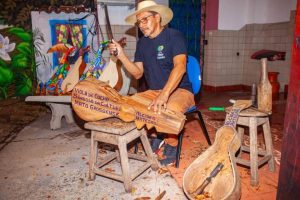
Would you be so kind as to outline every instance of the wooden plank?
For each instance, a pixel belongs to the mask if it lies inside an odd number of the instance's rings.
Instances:
[[[267,155],[267,151],[265,150],[258,149],[258,151],[257,151],[259,156],[263,156]],[[241,149],[243,151],[250,153],[250,147],[246,146],[242,146]]]
[[[25,98],[25,101],[30,102],[28,101],[41,102],[48,102],[65,103],[71,103],[71,96],[66,96],[68,95],[62,96],[53,96],[47,95],[49,96],[29,96]]]
[[[94,132],[94,138],[95,140],[111,144],[118,145],[118,138],[119,136],[112,134],[110,134],[102,132],[94,131],[92,129],[92,132]]]
[[[253,186],[257,186],[259,182],[258,181],[258,162],[257,137],[257,118],[255,117],[250,117],[249,123],[250,141],[250,163],[251,181],[251,185]]]
[[[121,175],[106,171],[101,169],[95,168],[94,171],[95,173],[101,176],[107,177],[118,181],[123,182],[123,176]]]
[[[88,179],[91,180],[95,180],[95,175],[94,170],[95,164],[97,160],[98,146],[98,142],[92,138],[95,138],[93,137],[93,133],[92,132],[91,139],[90,153],[89,164],[89,175]]]
[[[87,129],[94,130],[101,132],[104,132],[112,134],[123,135],[136,128],[136,127],[134,123],[127,123],[117,118],[107,118],[109,119],[104,119],[100,121],[92,122],[85,123],[84,127]]]
[[[112,154],[105,157],[101,160],[102,161],[98,163],[96,167],[99,168],[103,167],[104,165],[110,162],[116,158],[117,158],[117,153],[112,153]]]
[[[243,128],[239,126],[237,128],[237,132],[241,142],[243,142],[244,136],[244,128]],[[242,150],[243,150],[242,147],[243,149],[243,145],[238,153],[237,157],[240,158],[241,158]]]
[[[129,168],[129,164],[127,148],[127,142],[121,139],[119,141],[118,147],[119,147],[122,170],[122,173],[125,190],[128,192],[131,192],[132,186],[131,176],[130,173]]]
[[[271,157],[268,162],[269,168],[270,171],[274,172],[275,170],[275,165],[273,153],[273,146],[271,132],[269,121],[269,119],[263,126],[264,136],[266,148],[267,154],[271,156]]]
[[[141,174],[147,169],[151,166],[151,162],[146,162],[143,166],[139,167],[139,169],[134,172],[133,173],[131,176],[131,178],[132,180],[139,176]]]
[[[128,157],[133,159],[142,161],[147,162],[148,160],[148,158],[146,156],[137,154],[128,153]]]

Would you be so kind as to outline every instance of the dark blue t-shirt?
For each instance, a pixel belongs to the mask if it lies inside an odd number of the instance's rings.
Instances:
[[[156,90],[164,89],[163,88],[167,82],[171,72],[174,66],[173,59],[176,55],[183,54],[187,55],[187,50],[186,43],[184,37],[182,33],[174,29],[170,28],[164,28],[164,30],[156,37],[152,39],[147,37],[143,37],[139,39],[136,50],[135,55],[135,62],[142,62],[144,69],[144,73],[146,80],[149,89]],[[192,87],[187,75],[185,73],[179,85],[180,88],[186,89],[192,92]]]

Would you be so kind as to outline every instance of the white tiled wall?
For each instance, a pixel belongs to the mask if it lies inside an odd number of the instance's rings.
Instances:
[[[114,38],[117,42],[118,41],[125,36],[126,40],[125,52],[130,59],[133,59],[136,47],[136,32],[135,27],[128,25],[130,26],[124,25],[112,25],[112,30]],[[105,26],[101,26],[101,30],[103,34],[105,40],[107,40],[107,34]],[[106,50],[103,54],[103,55],[106,59],[109,55],[109,52],[107,51]],[[101,38],[101,33],[100,36],[100,40],[104,40]]]
[[[126,38],[126,46],[124,47],[125,53],[131,61],[132,60],[133,60],[136,47],[137,37],[136,38],[137,32],[136,27],[132,26],[122,25],[112,25],[112,30],[114,38],[117,41],[124,37]],[[137,80],[133,78],[132,77],[130,85],[133,90],[134,91],[136,91],[138,86]],[[108,51],[107,51],[105,52],[104,52],[103,56],[109,57]],[[104,25],[101,29],[106,32],[105,30],[105,26]],[[105,32],[104,36],[107,37],[107,35]],[[134,93],[135,92],[130,92],[130,93]]]
[[[250,59],[251,55],[257,51],[264,49],[282,51],[286,52],[286,61],[278,61],[268,62],[268,71],[274,71],[279,72],[279,81],[281,85],[281,91],[283,91],[285,83],[288,85],[291,59],[291,51],[293,39],[294,17],[294,12],[292,12],[290,22],[266,24],[249,24],[245,26],[240,30],[236,31],[227,31],[218,30],[206,32],[206,38],[209,44],[205,46],[205,52],[203,72],[203,81],[205,85],[216,87],[220,86],[241,85],[252,85],[252,83],[258,83],[260,76],[261,65],[259,60]]]

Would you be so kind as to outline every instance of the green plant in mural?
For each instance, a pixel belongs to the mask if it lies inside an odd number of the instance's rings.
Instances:
[[[32,93],[32,84],[35,78],[35,64],[33,51],[32,40],[32,35],[30,32],[26,32],[24,29],[20,28],[13,27],[8,30],[8,33],[12,36],[14,36],[22,41],[16,45],[16,48],[11,57],[11,59],[6,59],[3,57],[1,57],[0,62],[0,99],[7,98],[8,96],[8,89],[10,85],[14,85],[14,96],[26,96]]]
[[[36,70],[38,70],[38,68],[48,67],[52,68],[52,65],[50,61],[48,56],[45,55],[42,51],[42,47],[45,43],[44,35],[39,28],[34,28],[33,33],[33,43],[36,62]]]

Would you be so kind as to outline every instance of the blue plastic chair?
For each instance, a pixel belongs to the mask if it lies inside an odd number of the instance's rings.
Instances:
[[[196,58],[192,56],[188,56],[187,65],[187,73],[190,83],[191,81],[192,86],[193,94],[196,95],[199,93],[201,86],[201,70],[200,65]],[[203,132],[208,144],[211,145],[211,141],[208,134],[202,115],[200,111],[197,107],[196,105],[188,109],[185,113],[186,116],[197,114],[199,119],[199,122],[203,131]],[[178,169],[179,165],[180,158],[182,143],[183,135],[184,131],[181,131],[181,132],[178,137],[178,144],[176,158],[176,166]]]

